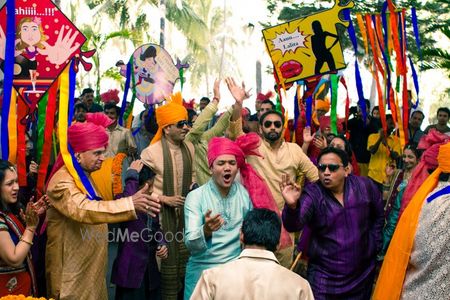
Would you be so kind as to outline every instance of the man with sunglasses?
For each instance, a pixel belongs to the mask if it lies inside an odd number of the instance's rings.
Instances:
[[[186,109],[182,104],[181,94],[172,95],[171,101],[155,110],[156,119],[158,130],[151,142],[150,146],[144,149],[141,154],[141,161],[156,174],[154,182],[153,193],[162,203],[160,218],[163,232],[166,238],[169,252],[168,258],[161,262],[161,287],[163,299],[176,299],[183,295],[183,288],[185,269],[189,254],[181,238],[174,238],[182,235],[184,228],[183,214],[185,197],[192,187],[195,180],[195,173],[192,164],[194,156],[194,149],[193,144],[184,140],[189,131],[188,114]]]
[[[285,203],[280,191],[279,186],[283,174],[287,174],[296,181],[299,185],[303,185],[306,177],[310,182],[314,182],[318,180],[318,173],[317,169],[311,161],[296,143],[285,142],[283,133],[284,127],[284,117],[280,112],[271,110],[264,113],[259,119],[259,132],[262,140],[258,149],[261,156],[251,155],[246,157],[247,161],[264,180],[271,192],[276,205],[281,213]],[[280,249],[276,252],[277,258],[282,266],[289,267],[292,263],[294,247],[293,241],[294,235],[291,235],[291,239],[290,246]],[[227,80],[226,82],[231,93],[236,101],[245,96],[246,92],[242,87],[236,85],[233,80]],[[237,136],[243,135],[241,119],[236,122],[230,122],[230,132]]]
[[[375,273],[376,256],[382,245],[381,233],[384,222],[384,213],[381,193],[372,181],[366,177],[354,176],[350,174],[349,161],[347,154],[341,149],[328,147],[321,151],[318,158],[319,182],[307,185],[304,189],[289,180],[289,176],[284,176],[280,185],[281,192],[286,202],[282,217],[285,228],[292,232],[302,230],[306,225],[311,229],[311,236],[308,252],[309,260],[307,278],[312,288],[315,299],[370,299]]]

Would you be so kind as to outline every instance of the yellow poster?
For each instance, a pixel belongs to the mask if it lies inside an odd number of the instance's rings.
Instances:
[[[279,79],[281,83],[289,83],[321,74],[329,73],[346,67],[336,27],[337,23],[347,27],[349,22],[339,19],[340,10],[352,8],[354,5],[352,1],[345,5],[340,5],[338,0],[336,0],[335,5],[331,8],[306,17],[297,19],[272,27],[262,30],[269,54],[273,63]]]

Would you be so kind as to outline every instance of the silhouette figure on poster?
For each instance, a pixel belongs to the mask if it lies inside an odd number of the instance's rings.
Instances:
[[[312,50],[316,58],[315,70],[315,74],[320,74],[320,71],[324,64],[327,63],[330,70],[335,70],[336,68],[333,56],[330,50],[338,43],[338,35],[336,35],[326,31],[323,31],[320,21],[312,21],[312,27],[314,34],[311,39]],[[332,45],[328,49],[326,46],[326,40],[327,36],[335,38],[335,40]]]

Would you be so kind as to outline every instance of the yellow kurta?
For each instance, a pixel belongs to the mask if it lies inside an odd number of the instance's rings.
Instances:
[[[48,223],[47,232],[48,238],[46,252],[46,272],[48,296],[55,299],[80,300],[107,300],[106,278],[108,231],[107,223],[121,222],[136,219],[136,215],[131,197],[124,198],[113,201],[92,201],[87,198],[76,185],[68,171],[64,165],[60,170],[56,172],[49,183],[47,193],[52,207],[47,210]]]
[[[386,175],[385,169],[390,160],[388,148],[382,143],[380,143],[377,152],[371,155],[368,170],[368,177],[381,184],[384,182]],[[400,141],[398,137],[393,135],[387,136],[387,144],[391,149],[399,154],[401,153],[401,145]],[[369,150],[371,146],[375,145],[381,134],[377,133],[376,134],[372,134],[368,136],[367,150]]]

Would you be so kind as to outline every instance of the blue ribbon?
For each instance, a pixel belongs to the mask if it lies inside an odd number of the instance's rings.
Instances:
[[[310,95],[306,100],[306,125],[307,127],[311,127],[312,115],[312,95]]]
[[[409,58],[412,75],[415,89],[416,91],[417,97],[416,102],[413,106],[414,109],[417,109],[419,102],[419,87],[418,76],[412,60],[410,56],[408,56]]]
[[[132,66],[131,62],[128,62],[127,66],[126,77],[126,81],[124,90],[124,94],[122,102],[121,110],[120,111],[120,115],[118,119],[119,125],[122,126],[123,126],[123,117],[126,109],[126,105],[128,93],[130,87],[131,79],[131,71],[133,66]]]
[[[4,76],[4,88],[3,86],[4,93],[1,116],[1,140],[2,160],[8,160],[9,156],[9,138],[8,125],[11,95],[13,84],[14,71],[15,53],[15,1],[6,1],[7,14],[5,54],[4,69],[3,68]]]
[[[439,197],[450,193],[450,186],[448,186],[436,192],[428,197],[427,200],[428,203],[432,202],[433,200]]]
[[[348,32],[354,49],[355,55],[355,78],[358,96],[358,103],[361,109],[362,114],[364,122],[362,123],[366,124],[367,115],[366,108],[365,98],[364,98],[362,82],[361,76],[357,59],[357,41],[355,32],[353,24],[350,15],[350,9],[346,9],[343,11],[345,20],[349,21]]]
[[[398,20],[401,20],[398,23],[399,29],[398,27],[399,33],[400,45],[402,61],[405,61],[405,58],[403,54],[404,53],[403,44],[403,39],[406,39],[406,23],[405,19],[402,18],[402,16],[401,12],[398,12]],[[402,25],[404,29],[403,31],[402,29]]]
[[[72,60],[69,72],[69,101],[68,106],[69,104],[68,119],[68,126],[70,126],[72,122],[74,113],[74,97],[76,86],[76,73],[74,68],[75,66],[75,61],[73,58]]]
[[[422,60],[422,56],[420,39],[418,25],[417,17],[416,13],[416,9],[414,7],[411,9],[412,17],[412,23],[415,37],[416,43],[418,49],[420,60]]]
[[[388,42],[388,26],[386,13],[387,11],[388,5],[387,1],[385,1],[382,6],[382,10],[381,15],[382,19],[382,23],[384,31],[384,39],[386,51],[389,51]]]

